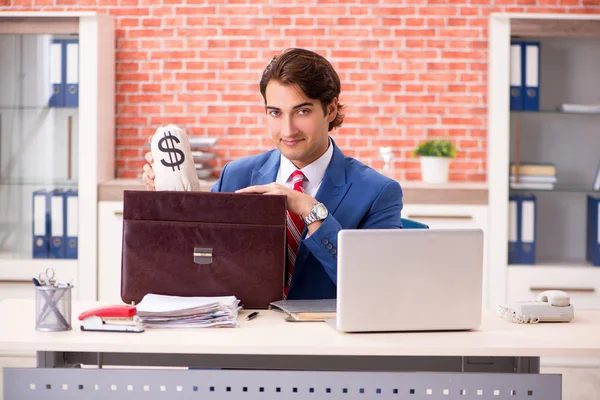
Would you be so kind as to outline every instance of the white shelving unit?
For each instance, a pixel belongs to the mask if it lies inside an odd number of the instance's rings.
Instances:
[[[492,13],[489,22],[488,97],[488,179],[489,187],[488,244],[490,307],[512,301],[533,299],[543,289],[559,289],[568,291],[576,308],[600,308],[600,268],[592,268],[585,260],[585,217],[575,202],[580,202],[585,209],[586,190],[581,181],[581,174],[572,174],[561,181],[560,168],[557,189],[550,192],[534,192],[538,198],[538,220],[536,226],[538,233],[538,255],[536,265],[508,265],[508,233],[509,167],[512,152],[510,97],[510,45],[512,36],[556,41],[583,38],[576,46],[584,46],[595,38],[600,39],[600,15]],[[586,84],[578,70],[571,65],[571,76],[563,81],[556,79],[545,86],[543,74],[540,89],[540,112],[512,112],[512,122],[516,118],[539,118],[537,128],[528,130],[530,134],[547,135],[551,130],[563,129],[562,141],[570,136],[572,144],[585,147],[595,144],[600,136],[600,130],[594,131],[594,126],[600,125],[600,115],[570,115],[553,111],[543,104],[544,96],[555,96],[551,101],[576,102],[563,93],[556,93],[559,86],[567,87]],[[576,150],[568,152],[554,141],[561,133],[553,133],[555,137],[539,137],[536,142],[530,144],[530,155],[539,150],[546,162],[556,162],[557,167],[571,163],[593,175],[600,159],[600,154],[596,148],[597,160],[584,159]],[[567,212],[564,207],[549,208],[548,202],[540,202],[541,196],[574,196],[561,202],[575,204]],[[556,53],[552,67],[560,74],[560,68],[568,68],[560,63],[560,53]],[[585,49],[576,55],[576,61],[586,63]],[[555,211],[556,220],[540,219],[540,215],[551,215]],[[573,124],[581,124],[581,132],[573,132]],[[583,181],[591,187],[592,180],[584,176]],[[569,189],[568,184],[574,182],[576,189]],[[521,137],[526,135],[521,128]],[[544,56],[543,41],[541,51]]]
[[[98,182],[114,178],[115,68],[115,37],[112,17],[94,12],[7,12],[0,14],[0,35],[24,35],[30,39],[32,35],[45,36],[77,35],[79,42],[79,107],[74,111],[73,136],[75,178],[68,182],[69,186],[78,189],[78,259],[33,259],[26,246],[32,247],[28,242],[16,251],[0,254],[0,299],[6,297],[33,297],[31,278],[48,268],[53,268],[60,279],[66,281],[74,279],[74,298],[84,300],[97,300],[97,238],[98,216],[97,202]],[[39,180],[28,177],[13,177],[3,184],[25,187],[61,183],[46,176]],[[31,198],[21,201],[21,221],[31,219],[31,206],[25,202],[32,202]],[[31,62],[37,63],[37,68],[49,68],[46,61],[40,60],[44,55],[37,55],[33,52],[33,59],[21,63],[28,69]],[[55,112],[58,116],[64,109],[49,109],[42,106],[34,109],[45,117]],[[46,142],[35,144],[46,152],[57,151]],[[15,134],[4,131],[3,135]],[[47,81],[42,81],[42,85],[47,85]],[[25,194],[29,189],[21,191]]]

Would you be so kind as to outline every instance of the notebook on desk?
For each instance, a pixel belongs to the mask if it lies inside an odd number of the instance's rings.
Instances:
[[[322,321],[335,318],[336,312],[336,299],[321,299],[317,300],[282,300],[271,303],[271,306],[288,314],[287,320],[293,322],[318,321]]]
[[[338,330],[346,332],[456,330],[477,329],[481,323],[483,258],[483,233],[480,229],[460,230],[412,229],[367,230],[340,230],[338,241],[337,296],[336,320],[328,322]]]
[[[166,191],[125,191],[124,195],[121,297],[125,303],[140,302],[147,293],[175,296],[236,296],[244,307],[264,309],[272,302],[283,298],[285,259],[286,212],[286,197],[275,195]]]

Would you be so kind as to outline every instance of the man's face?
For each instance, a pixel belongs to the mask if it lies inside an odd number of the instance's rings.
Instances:
[[[266,86],[266,109],[269,134],[275,145],[284,156],[300,169],[311,163],[324,154],[329,145],[328,134],[329,122],[335,118],[337,108],[334,102],[329,106],[327,116],[323,111],[320,100],[309,99],[297,85],[284,85],[272,79]]]

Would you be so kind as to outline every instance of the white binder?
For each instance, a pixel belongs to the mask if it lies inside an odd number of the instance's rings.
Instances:
[[[64,241],[64,231],[65,217],[64,212],[65,208],[63,195],[61,190],[53,190],[51,193],[51,208],[50,212],[51,218],[51,231],[49,247],[50,258],[64,258],[65,254]]]
[[[540,59],[540,43],[525,43],[525,79],[524,86],[525,90],[524,97],[524,109],[530,111],[539,111],[539,103]]]

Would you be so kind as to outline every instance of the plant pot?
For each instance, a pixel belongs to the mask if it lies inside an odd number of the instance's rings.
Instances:
[[[426,183],[437,184],[442,184],[448,182],[448,178],[449,166],[450,158],[446,157],[439,157],[421,156],[420,159],[421,167],[422,181]]]

